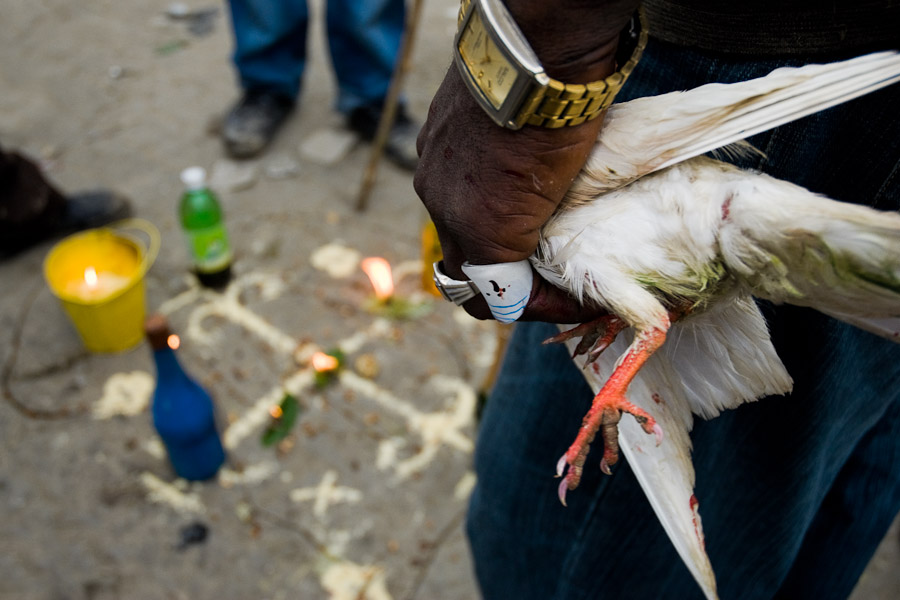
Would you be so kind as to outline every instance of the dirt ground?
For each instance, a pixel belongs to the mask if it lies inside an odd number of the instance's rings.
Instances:
[[[191,0],[187,9],[207,17],[188,19],[167,16],[168,0],[5,0],[0,34],[0,145],[33,154],[63,191],[110,186],[129,194],[138,216],[154,223],[161,233],[160,253],[146,278],[147,309],[165,313],[184,340],[179,359],[214,395],[222,420],[228,462],[215,481],[190,484],[175,478],[155,434],[147,406],[155,371],[146,345],[118,354],[89,354],[40,274],[49,243],[0,264],[0,548],[0,599],[294,598],[464,600],[478,597],[461,525],[473,477],[474,405],[495,357],[498,330],[419,292],[421,210],[408,174],[382,162],[367,212],[354,209],[370,148],[354,143],[343,158],[327,165],[307,154],[310,143],[339,148],[346,135],[333,108],[334,86],[322,33],[323,2],[314,0],[308,69],[298,110],[266,155],[229,174],[215,127],[238,93],[229,59],[231,43],[227,10],[222,3]],[[236,255],[232,285],[222,294],[199,289],[188,273],[188,259],[176,220],[180,170],[193,164],[218,172],[219,191]],[[448,65],[457,4],[452,0],[427,1],[405,91],[412,113],[421,119]],[[370,284],[357,265],[364,256],[384,256],[393,266],[398,296],[417,305],[422,312],[402,321],[372,308]],[[853,596],[855,600],[900,598],[900,548],[896,523]],[[298,397],[303,412],[290,436],[273,448],[259,442],[271,409],[287,391]],[[335,382],[318,387],[308,362],[311,351],[338,348],[348,356]],[[205,540],[189,542],[199,523],[208,531]]]

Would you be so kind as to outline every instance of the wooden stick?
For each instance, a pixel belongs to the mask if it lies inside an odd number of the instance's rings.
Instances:
[[[361,212],[367,209],[368,199],[374,185],[377,167],[383,153],[390,131],[393,126],[403,81],[409,68],[409,61],[414,39],[420,19],[423,0],[413,0],[412,7],[407,16],[405,30],[393,76],[383,106],[378,128],[373,142],[368,164],[364,174],[363,181],[357,200],[356,210]]]

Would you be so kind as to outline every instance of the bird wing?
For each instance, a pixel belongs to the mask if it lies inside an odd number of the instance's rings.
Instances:
[[[581,174],[570,189],[568,202],[588,202],[597,192],[620,187],[642,176],[715,149],[724,147],[756,134],[852,99],[900,81],[900,52],[890,51],[875,53],[840,62],[777,69],[764,77],[732,84],[713,83],[690,90],[637,99],[613,105],[608,111],[597,143]]]
[[[716,90],[723,84],[712,84],[714,89],[702,91],[709,100],[704,103],[698,96],[696,108],[702,115],[708,108],[703,104],[716,103],[730,97],[730,110],[714,125],[715,129],[695,138],[691,144],[681,147],[653,170],[659,170],[682,161],[842,103],[872,92],[900,81],[900,55],[895,52],[879,52],[836,63],[809,65],[803,67],[777,69],[766,77],[726,86],[728,91]],[[671,122],[681,121],[677,108]]]

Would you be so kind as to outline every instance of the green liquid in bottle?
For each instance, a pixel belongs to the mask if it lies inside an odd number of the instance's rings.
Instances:
[[[205,171],[199,167],[192,167],[182,171],[181,178],[186,187],[179,206],[180,223],[185,234],[195,273],[202,284],[209,287],[222,287],[230,281],[232,255],[220,205],[215,195],[207,186],[205,180]]]

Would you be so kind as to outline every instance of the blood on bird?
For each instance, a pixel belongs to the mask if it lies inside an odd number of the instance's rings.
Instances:
[[[730,205],[733,199],[733,195],[729,195],[723,203],[721,208],[722,214],[722,220],[725,221],[729,219],[730,213]]]
[[[699,502],[695,495],[692,494],[689,501],[692,513],[692,520],[696,536],[701,544],[701,548],[705,549],[705,538],[702,531],[700,523],[699,506]]]

